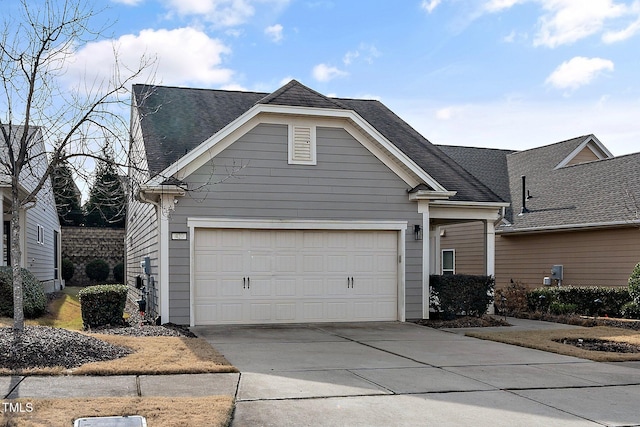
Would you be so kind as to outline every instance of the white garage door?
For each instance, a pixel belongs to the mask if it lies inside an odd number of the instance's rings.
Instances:
[[[232,323],[274,323],[397,320],[397,266],[398,262],[397,231],[336,231],[195,229],[194,296],[194,323],[198,325]]]

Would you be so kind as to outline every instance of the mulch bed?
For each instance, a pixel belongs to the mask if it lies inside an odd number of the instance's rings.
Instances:
[[[415,323],[424,326],[426,326],[438,329],[445,328],[457,328],[480,327],[511,326],[508,322],[500,318],[488,315],[485,315],[480,317],[464,316],[460,316],[450,320],[440,319],[424,319],[415,321]]]
[[[560,343],[570,345],[592,351],[599,351],[621,353],[640,353],[640,346],[622,342],[611,341],[592,338],[563,338],[552,340]]]

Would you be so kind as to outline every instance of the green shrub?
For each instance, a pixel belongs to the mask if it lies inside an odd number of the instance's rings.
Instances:
[[[39,316],[45,312],[47,301],[43,286],[37,278],[30,272],[22,267],[21,272],[23,283],[23,300],[24,316],[27,318],[34,318]],[[13,305],[13,272],[12,267],[5,266],[0,268],[0,316],[13,317],[14,306]]]
[[[73,263],[70,259],[64,258],[62,261],[62,279],[66,281],[66,280],[70,280],[73,276],[75,272],[75,267]]]
[[[623,306],[621,310],[622,314],[622,317],[630,319],[640,319],[640,304],[634,301],[632,301],[627,303]]]
[[[460,314],[465,314],[471,316],[480,316],[486,313],[489,306],[493,300],[493,295],[494,279],[490,276],[458,275],[430,275],[430,282],[431,293],[430,302],[430,307],[443,313],[444,317],[451,317]]]
[[[124,322],[123,318],[127,295],[127,286],[119,284],[112,284],[108,285],[100,285],[90,286],[83,289],[77,294],[81,305],[81,310],[83,322],[85,329],[108,325],[122,325]]]
[[[110,269],[106,261],[102,259],[94,259],[87,264],[85,268],[86,276],[94,282],[105,282],[109,275]]]
[[[622,306],[631,300],[628,289],[624,287],[586,287],[564,286],[562,287],[549,287],[539,288],[529,291],[527,298],[530,311],[538,311],[545,312],[550,311],[551,304],[555,303],[564,304],[572,304],[576,306],[575,314],[586,315],[607,315],[611,317],[620,317]]]
[[[632,300],[639,304],[640,304],[640,262],[635,267],[628,281],[628,290]]]
[[[116,264],[113,269],[113,276],[116,282],[119,283],[124,283],[124,265],[121,261],[121,263]]]
[[[557,315],[564,315],[575,314],[578,309],[578,305],[569,303],[562,303],[555,301],[549,305],[549,310],[552,314]]]

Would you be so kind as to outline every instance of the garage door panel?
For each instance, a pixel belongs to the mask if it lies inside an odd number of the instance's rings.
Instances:
[[[278,297],[295,297],[297,294],[297,289],[296,282],[297,282],[295,278],[275,278],[275,287],[276,293],[274,294]]]
[[[331,302],[326,302],[326,313],[327,320],[332,321],[341,321],[346,320],[350,318],[349,313],[349,303],[345,301],[335,301]]]
[[[239,230],[197,230],[195,235],[194,286],[194,320],[196,324],[311,322],[363,320],[397,320],[397,231]]]
[[[346,275],[345,276],[329,278],[325,279],[326,287],[321,295],[325,295],[329,297],[340,296],[344,296],[348,294],[349,288],[349,281]]]
[[[297,304],[294,302],[284,302],[282,303],[276,303],[275,305],[276,313],[275,320],[279,322],[286,322],[295,321],[297,318],[296,312],[297,308]]]
[[[321,255],[303,255],[303,269],[302,273],[321,273],[325,271],[325,265],[324,261],[325,257]]]
[[[325,316],[324,310],[324,306],[322,302],[302,302],[302,319],[305,321],[320,321],[324,320]]]
[[[266,302],[258,303],[255,302],[250,304],[250,320],[255,323],[266,322],[272,320],[272,316],[271,312],[272,308],[272,304],[270,302]]]
[[[221,254],[221,262],[220,271],[226,273],[235,272],[240,275],[244,270],[244,255],[241,253],[234,253],[229,252]]]
[[[256,276],[250,278],[249,285],[249,294],[253,297],[268,297],[272,296],[272,277],[254,277]]]
[[[220,297],[241,297],[245,290],[243,287],[243,283],[242,278],[237,277],[229,278],[224,277],[219,281],[220,285]]]

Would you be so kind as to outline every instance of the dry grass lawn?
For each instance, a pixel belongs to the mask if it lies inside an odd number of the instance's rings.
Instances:
[[[126,357],[110,361],[96,362],[83,365],[71,372],[76,375],[117,375],[136,374],[141,375],[203,373],[218,373],[239,372],[227,360],[203,339],[199,338],[171,337],[137,337],[91,334],[95,337],[113,344],[134,349],[134,353]]]
[[[97,334],[90,335],[116,345],[131,348],[135,352],[123,358],[108,361],[88,363],[69,371],[62,367],[52,368],[33,368],[25,370],[11,372],[6,369],[0,369],[0,375],[58,375],[62,374],[85,375],[145,375],[215,373],[222,373],[237,372],[239,371],[203,339],[199,338],[173,337],[138,337]]]
[[[627,361],[635,361],[640,360],[640,353],[619,353],[587,350],[570,345],[553,341],[554,339],[571,338],[593,338],[612,341],[625,342],[631,344],[640,345],[640,332],[620,328],[604,327],[598,327],[575,329],[530,331],[470,332],[465,335],[473,337],[556,353],[571,356],[602,362]]]
[[[78,331],[83,330],[83,325],[80,304],[78,298],[78,292],[83,288],[79,287],[65,287],[61,292],[62,296],[48,302],[46,313],[40,317],[35,319],[27,319],[24,324],[32,326],[45,326],[58,327]],[[13,326],[13,319],[6,317],[0,317],[0,326]]]
[[[33,408],[31,413],[26,412],[10,414],[5,412],[0,420],[0,427],[71,427],[76,418],[93,417],[139,415],[145,417],[149,427],[202,426],[220,427],[228,426],[231,420],[234,402],[231,396],[212,396],[196,398],[166,398],[160,397],[140,398],[93,398],[57,399],[32,399],[24,398],[5,402],[20,402],[25,409],[28,402]]]

